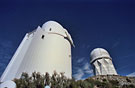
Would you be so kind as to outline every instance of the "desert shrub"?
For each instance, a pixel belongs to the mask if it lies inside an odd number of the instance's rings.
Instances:
[[[135,85],[131,84],[130,83],[129,88],[135,88]]]
[[[107,82],[107,80],[105,79],[101,80],[104,82]]]
[[[109,80],[110,83],[115,86],[119,86],[119,81],[115,80]]]
[[[128,78],[126,78],[127,82],[131,82],[132,81]]]
[[[99,80],[90,78],[83,80],[68,79],[64,74],[65,73],[62,73],[58,74],[55,70],[51,77],[49,74],[50,73],[45,73],[45,75],[42,75],[38,72],[33,72],[31,76],[30,76],[26,73],[22,73],[21,77],[19,78],[21,79],[14,79],[15,84],[16,82],[17,88],[43,88],[47,85],[48,85],[52,88],[96,88],[94,87],[103,88],[135,88],[135,86],[131,84],[132,85],[125,85],[121,86],[119,85],[119,81],[115,80],[111,80],[105,79]]]

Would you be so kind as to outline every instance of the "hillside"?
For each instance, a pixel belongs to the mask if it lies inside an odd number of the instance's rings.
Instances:
[[[17,84],[17,88],[44,88],[44,86],[48,85],[52,88],[135,88],[135,78],[133,77],[129,77],[116,75],[96,76],[90,77],[84,80],[79,80],[69,79],[64,76],[64,73],[57,74],[56,72],[51,76],[47,73],[44,75],[40,75],[40,73],[37,73],[35,72],[31,75],[33,76],[29,76],[27,73],[23,73],[20,79],[14,79],[15,83]]]

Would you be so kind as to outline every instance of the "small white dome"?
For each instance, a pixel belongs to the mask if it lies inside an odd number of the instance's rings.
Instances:
[[[97,48],[93,50],[90,55],[91,59],[91,63],[97,59],[105,57],[111,59],[111,58],[109,54],[105,49],[101,48]]]

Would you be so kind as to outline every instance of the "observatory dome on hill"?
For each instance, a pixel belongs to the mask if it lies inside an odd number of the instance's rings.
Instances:
[[[98,48],[94,49],[91,53],[91,63],[97,59],[100,58],[105,57],[109,59],[111,59],[110,55],[109,54],[105,49],[101,48]]]
[[[109,54],[105,49],[101,48],[97,48],[93,50],[90,55],[91,59],[90,63],[93,65],[94,73],[96,75],[117,75],[117,73],[112,62],[112,60]]]
[[[20,78],[22,72],[27,72],[30,76],[34,71],[39,72],[42,74],[46,74],[44,73],[47,72],[51,75],[52,75],[54,71],[59,72],[57,73],[64,72],[66,76],[69,78],[72,78],[72,74],[71,53],[71,46],[74,45],[71,37],[67,30],[63,28],[60,24],[55,21],[47,21],[41,28],[40,26],[35,30],[29,33],[27,33],[19,46],[4,72],[1,77],[0,82],[3,82],[8,80],[12,80],[15,78]]]

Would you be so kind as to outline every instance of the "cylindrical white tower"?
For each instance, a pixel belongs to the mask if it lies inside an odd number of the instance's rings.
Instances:
[[[91,53],[90,58],[91,56],[91,62],[90,62],[93,66],[95,76],[96,75],[117,75],[117,73],[112,62],[112,59],[109,54],[105,49],[101,48],[98,48],[94,49]]]
[[[45,74],[45,72],[47,72],[51,75],[52,75],[54,71],[58,72],[65,72],[65,77],[66,75],[69,79],[70,78],[72,77],[71,54],[71,45],[73,45],[73,42],[70,35],[67,31],[67,30],[63,28],[60,24],[54,21],[49,21],[44,24],[43,24],[42,28],[40,27],[37,28],[37,29],[30,33],[27,33],[24,38],[20,45],[15,53],[6,69],[3,74],[0,81],[2,82],[7,80],[11,80],[15,78],[19,78],[21,76],[22,72],[26,72],[29,74],[30,74],[35,71],[38,72],[42,73],[40,74]]]

